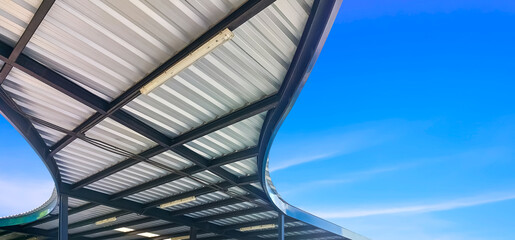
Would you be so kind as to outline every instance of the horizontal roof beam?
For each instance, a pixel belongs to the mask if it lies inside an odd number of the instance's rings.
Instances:
[[[171,216],[168,211],[156,208],[145,209],[143,204],[124,199],[110,200],[110,196],[106,194],[87,189],[71,190],[71,185],[63,183],[61,185],[63,193],[75,198],[81,199],[87,201],[92,202],[111,207],[140,214],[146,216],[192,227],[192,226],[204,231],[224,235],[230,238],[240,238],[242,234],[236,231],[223,231],[219,226],[209,223],[201,223],[195,222],[195,219],[183,216]]]
[[[248,215],[258,213],[273,211],[271,207],[265,206],[261,206],[257,207],[234,211],[226,213],[218,214],[205,217],[198,219],[195,220],[198,222],[205,222],[222,219],[236,217]]]
[[[143,218],[127,222],[115,224],[113,225],[107,226],[85,231],[72,234],[69,238],[74,239],[74,237],[77,237],[86,235],[90,235],[106,231],[110,231],[115,229],[117,228],[126,227],[130,227],[134,225],[137,225],[154,221],[156,221],[156,219],[148,217]]]
[[[88,203],[77,207],[73,208],[68,211],[68,216],[87,210],[92,208],[98,206],[98,204],[92,203]],[[53,221],[58,219],[58,215],[53,215],[46,217],[37,221],[36,221],[23,225],[23,227],[30,227],[40,225],[47,222]]]

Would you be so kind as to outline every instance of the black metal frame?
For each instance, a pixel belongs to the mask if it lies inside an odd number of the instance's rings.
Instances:
[[[243,201],[235,198],[171,212],[156,208],[159,204],[191,196],[210,193],[216,190],[206,187],[155,201],[148,204],[140,204],[122,198],[133,194],[181,178],[180,174],[172,173],[159,178],[112,195],[105,194],[82,188],[85,186],[117,172],[141,162],[139,158],[130,158],[90,176],[72,185],[62,183],[59,171],[53,157],[56,153],[107,117],[111,118],[157,143],[156,147],[147,150],[139,155],[147,159],[166,151],[171,150],[196,164],[183,171],[189,175],[208,170],[222,178],[226,181],[215,186],[223,188],[238,186],[249,193],[248,199],[258,199],[273,203],[272,199],[260,190],[247,184],[259,181],[267,191],[265,163],[271,141],[306,79],[327,33],[326,24],[331,21],[318,13],[316,19],[314,15],[320,4],[335,6],[340,0],[316,1],[295,55],[279,93],[268,97],[174,138],[168,137],[120,109],[140,94],[139,89],[174,64],[179,61],[223,29],[228,28],[233,30],[275,1],[271,0],[262,1],[252,0],[246,3],[196,40],[114,100],[108,102],[93,94],[48,68],[23,54],[22,51],[52,5],[55,0],[44,0],[28,27],[14,48],[0,41],[0,59],[6,62],[0,73],[0,85],[13,67],[17,68],[72,98],[95,110],[94,114],[51,147],[47,147],[31,122],[14,109],[16,105],[0,87],[0,111],[11,122],[33,147],[46,164],[55,181],[60,194],[88,201],[90,204],[70,210],[70,214],[82,211],[98,205],[104,205],[119,209],[121,211],[72,224],[70,228],[82,226],[113,216],[118,216],[130,213],[138,213],[149,217],[135,222],[149,221],[160,219],[191,227],[191,234],[199,232],[210,232],[233,238],[254,239],[255,235],[240,232],[230,228],[218,226],[207,222],[212,220],[275,210],[279,212],[279,225],[284,226],[284,217],[280,208],[263,206],[196,219],[182,216],[190,212],[228,205]],[[183,144],[240,121],[268,110],[258,146],[209,161],[198,154],[183,146]],[[258,175],[245,178],[238,178],[220,167],[229,163],[258,156],[258,166],[264,166]],[[28,224],[16,229],[30,232],[35,230],[32,226],[37,224]],[[60,225],[57,235],[65,239],[64,232],[68,228]],[[43,220],[38,224],[56,219],[53,215]],[[94,230],[76,234],[72,237],[87,234],[92,234]],[[46,234],[56,234],[55,231],[40,232]],[[67,208],[60,216],[68,216]],[[278,233],[284,238],[284,229]]]

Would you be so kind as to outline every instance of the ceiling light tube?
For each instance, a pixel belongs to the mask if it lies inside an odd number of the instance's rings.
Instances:
[[[187,236],[183,236],[168,238],[163,240],[185,240],[189,239],[189,236],[185,235]]]
[[[199,59],[203,57],[212,51],[219,46],[233,38],[234,34],[230,30],[226,28],[220,32],[215,36],[206,42],[173,65],[153,79],[152,81],[148,83],[140,89],[140,92],[145,95],[149,93],[154,89],[158,87],[169,79],[173,77],[183,70],[188,67],[194,63]]]
[[[261,230],[274,228],[278,225],[272,224],[268,224],[264,225],[260,225],[256,226],[244,227],[240,228],[240,231],[244,232],[248,231]]]
[[[196,197],[194,196],[190,197],[189,197],[181,199],[166,203],[160,205],[159,207],[162,208],[166,208],[177,205],[186,203],[191,202],[196,200]]]
[[[113,229],[120,232],[126,232],[124,233],[128,232],[131,232],[135,230],[130,228],[124,227],[119,228]]]
[[[95,225],[101,225],[107,223],[116,221],[117,219],[116,217],[113,217],[105,219],[95,222]]]
[[[150,238],[154,237],[158,237],[160,235],[153,233],[148,232],[144,232],[142,233],[138,233],[137,235]]]

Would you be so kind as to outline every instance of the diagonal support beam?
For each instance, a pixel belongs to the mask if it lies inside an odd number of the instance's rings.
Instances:
[[[186,157],[190,157],[195,161],[199,162],[201,167],[205,168],[207,164],[207,160],[202,160],[203,158],[197,154],[190,154],[190,150],[181,145],[215,131],[231,125],[240,121],[256,115],[274,108],[278,104],[279,97],[275,95],[254,103],[242,109],[236,111],[227,115],[179,136],[175,138],[167,140],[159,133],[157,133],[145,124],[138,120],[133,118],[130,120],[124,120],[120,115],[114,120],[119,120],[128,127],[149,138],[156,140],[161,139],[160,142],[172,142],[167,146],[159,145],[147,150],[140,154],[143,158],[150,158],[168,150],[174,151]],[[130,158],[90,176],[74,184],[72,189],[77,189],[85,186],[141,162],[137,159]],[[216,162],[214,164],[220,164]]]
[[[8,75],[11,70],[13,66],[12,64],[16,61],[23,50],[26,46],[37,29],[50,9],[54,5],[55,0],[43,0],[42,2],[34,14],[31,20],[25,29],[23,33],[18,41],[14,47],[10,49],[6,48],[0,52],[3,56],[1,59],[3,60],[5,64],[0,71],[0,86]]]

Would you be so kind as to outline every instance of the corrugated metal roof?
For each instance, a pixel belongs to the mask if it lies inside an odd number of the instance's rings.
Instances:
[[[227,1],[217,0],[184,2],[180,1],[134,1],[122,2],[113,0],[109,1],[82,1],[62,0],[56,2],[29,43],[24,53],[29,56],[86,87],[94,93],[107,100],[111,100],[133,85],[152,70],[186,46],[216,23],[240,6],[244,1]]]
[[[24,50],[24,54],[96,95],[110,102],[241,6],[245,0],[168,1],[145,1],[133,0],[122,2],[114,0],[89,1],[57,0],[50,10]],[[313,0],[279,0],[233,30],[234,38],[212,51],[147,95],[139,95],[120,109],[149,125],[138,127],[155,129],[172,139],[277,93],[290,66],[311,10]],[[108,196],[149,182],[173,173],[155,165],[162,164],[174,170],[195,169],[195,174],[146,189],[123,198],[144,206],[148,203],[202,188],[211,189],[198,196],[195,201],[165,208],[171,212],[234,198],[244,200],[243,194],[252,199],[261,197],[261,193],[249,190],[253,188],[263,192],[260,182],[238,187],[232,186],[227,193],[216,185],[222,183],[237,182],[248,176],[259,176],[257,157],[253,156],[220,166],[224,171],[216,171],[212,168],[198,170],[193,161],[205,166],[223,157],[257,146],[267,111],[262,112],[183,144],[196,154],[180,156],[171,149],[150,158],[151,162],[136,163],[86,185],[85,188]],[[65,184],[73,184],[125,160],[133,154],[138,154],[157,146],[157,143],[111,118],[107,117],[53,155]],[[56,125],[69,131],[76,128],[95,112],[90,108],[14,68],[2,86],[24,113]],[[208,222],[221,226],[275,219],[278,214],[272,207],[268,198],[232,202],[228,205],[194,210],[182,216],[195,219],[264,206],[271,207],[262,212],[214,220]],[[40,2],[17,0],[0,6],[0,19],[9,19],[0,23],[0,39],[14,46]],[[68,217],[71,224],[118,211],[113,208],[99,205]],[[117,225],[143,218],[138,212],[119,216],[116,221],[99,226],[90,224],[70,229],[71,234]],[[52,146],[66,135],[40,123],[33,123],[47,145]],[[137,230],[171,223],[162,219],[130,226]],[[154,231],[161,235],[188,231],[190,227],[183,226]],[[87,235],[93,239],[120,233],[112,230]],[[57,220],[34,226],[41,229],[51,229],[57,227]],[[74,199],[69,200],[72,209],[87,203]],[[287,223],[287,228],[306,225],[300,222]],[[290,234],[311,234],[321,230],[314,230]],[[126,236],[118,239],[136,239],[140,236]],[[204,238],[215,234],[203,234]]]
[[[6,0],[2,0],[0,6],[0,39],[5,42],[13,46],[18,41],[26,27],[32,18],[35,12],[39,6],[41,2],[40,0],[29,0],[25,1],[21,0],[12,1]]]

